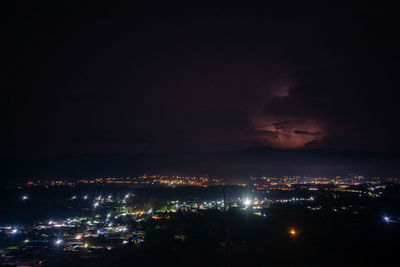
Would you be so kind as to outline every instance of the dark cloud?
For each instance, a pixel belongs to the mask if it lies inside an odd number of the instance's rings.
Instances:
[[[299,130],[295,130],[294,132],[295,134],[304,135],[319,135],[322,133],[318,132],[312,132]]]
[[[27,154],[71,154],[91,152],[107,153],[239,149],[262,144],[278,148],[326,147],[374,150],[400,150],[397,121],[398,51],[397,22],[390,9],[356,5],[345,8],[330,8],[301,5],[290,8],[273,7],[253,9],[214,8],[180,10],[171,7],[157,9],[137,6],[109,6],[65,5],[43,6],[31,5],[13,6],[5,17],[12,28],[7,31],[8,46],[3,80],[5,91],[2,107],[6,115],[2,137],[4,141],[4,155]]]
[[[305,144],[305,148],[315,148],[319,146],[321,144],[317,141],[319,140],[314,140],[310,141],[306,143]]]
[[[95,136],[84,136],[72,137],[71,140],[72,143],[80,143],[78,144],[85,143],[118,143],[121,141],[117,138],[106,136],[97,136],[93,135]]]

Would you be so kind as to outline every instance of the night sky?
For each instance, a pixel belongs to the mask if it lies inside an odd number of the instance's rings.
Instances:
[[[399,86],[399,25],[397,10],[392,7],[368,5],[364,2],[343,7],[314,5],[260,6],[175,6],[171,5],[125,6],[97,1],[90,5],[56,1],[44,4],[37,1],[18,1],[2,8],[3,43],[1,80],[2,94],[2,157],[78,155],[88,153],[101,153],[105,154],[154,152],[240,150],[256,146],[290,149],[326,148],[396,153],[400,151],[398,90]]]

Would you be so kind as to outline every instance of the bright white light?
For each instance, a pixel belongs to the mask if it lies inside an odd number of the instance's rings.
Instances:
[[[245,206],[246,205],[247,206],[251,204],[251,201],[249,199],[245,199],[243,202]]]
[[[112,196],[110,195],[108,197],[110,200]]]
[[[22,200],[27,200],[28,198],[27,194],[26,196],[25,194],[23,197],[22,195]]]
[[[59,245],[64,241],[60,239],[56,240],[55,243],[57,245]]]
[[[108,213],[107,216],[108,219],[111,215],[111,213]]]
[[[19,231],[17,229],[13,229],[11,232],[13,234],[15,234]]]
[[[83,237],[82,234],[77,234],[75,237],[76,240],[78,240],[82,238]]]
[[[51,220],[47,223],[50,225],[54,224],[53,223],[53,221]]]
[[[97,201],[94,205],[95,208],[99,206],[99,203]]]
[[[82,198],[87,199],[89,197],[86,195]]]
[[[389,222],[390,220],[391,219],[387,216],[383,216],[385,217],[383,218],[385,222]]]

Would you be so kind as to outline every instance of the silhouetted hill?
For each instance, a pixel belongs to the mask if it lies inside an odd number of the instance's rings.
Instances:
[[[138,154],[90,154],[52,158],[43,157],[27,158],[1,159],[1,175],[2,183],[14,183],[14,181],[22,181],[27,178],[68,178],[122,176],[132,176],[146,173],[163,174],[200,175],[220,176],[230,178],[238,178],[252,176],[315,175],[343,175],[351,172],[366,175],[392,176],[400,174],[400,156],[396,154],[356,151],[325,149],[295,150],[285,150],[267,147],[254,147],[241,151],[195,152],[184,152],[152,154],[148,153]]]

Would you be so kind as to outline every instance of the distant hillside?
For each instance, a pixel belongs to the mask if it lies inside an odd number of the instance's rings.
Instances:
[[[1,178],[2,184],[13,183],[17,181],[22,181],[29,177],[36,178],[67,178],[121,176],[130,176],[139,175],[144,173],[198,175],[220,176],[230,178],[235,178],[264,175],[278,176],[289,175],[343,175],[351,172],[363,175],[376,175],[385,176],[400,175],[400,156],[396,154],[389,154],[370,152],[323,149],[297,150],[284,150],[267,147],[254,147],[241,151],[195,152],[184,152],[153,154],[93,154],[74,156],[66,156],[55,158],[38,157],[34,158],[2,159]]]

